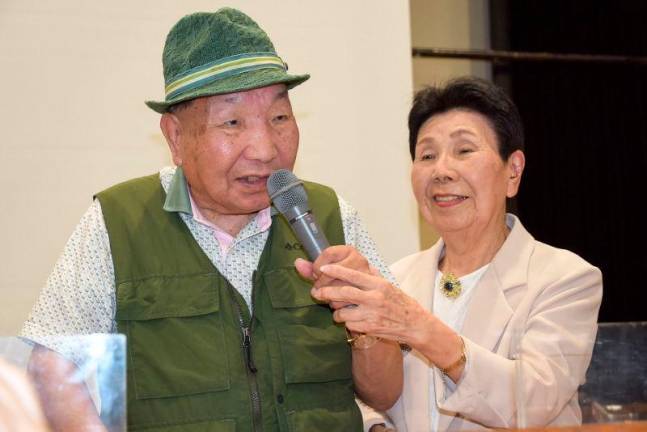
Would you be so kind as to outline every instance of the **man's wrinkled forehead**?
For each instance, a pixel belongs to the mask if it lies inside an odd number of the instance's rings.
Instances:
[[[192,122],[209,123],[209,118],[216,118],[219,114],[231,112],[232,109],[240,109],[238,108],[253,110],[256,108],[263,109],[270,109],[277,101],[285,101],[290,104],[288,88],[283,84],[278,84],[250,90],[217,95],[207,96],[195,99],[189,102],[188,106],[174,113],[184,121],[188,120]]]
[[[216,114],[221,111],[228,111],[236,108],[254,110],[266,110],[271,108],[278,101],[285,101],[289,103],[289,96],[287,88],[282,84],[239,92],[210,96],[202,98],[201,105],[205,114]]]

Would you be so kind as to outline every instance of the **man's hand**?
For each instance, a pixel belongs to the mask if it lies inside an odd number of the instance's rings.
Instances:
[[[74,432],[107,432],[97,412],[84,382],[79,382],[77,369],[76,365],[57,353],[42,346],[36,346],[32,352],[29,363],[28,372],[34,383],[46,416],[50,423],[51,428],[55,431]]]
[[[26,374],[0,358],[0,431],[25,432],[48,432],[49,430],[35,391]]]

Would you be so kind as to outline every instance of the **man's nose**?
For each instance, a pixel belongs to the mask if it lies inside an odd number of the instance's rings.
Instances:
[[[247,158],[264,162],[268,162],[274,159],[278,154],[276,143],[277,141],[276,133],[271,126],[265,122],[258,122],[250,132],[247,146],[245,154]]]

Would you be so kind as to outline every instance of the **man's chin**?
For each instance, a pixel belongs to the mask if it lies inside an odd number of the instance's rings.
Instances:
[[[271,203],[269,199],[264,199],[266,200],[261,200],[256,202],[250,203],[247,205],[241,207],[242,213],[252,215],[257,213],[269,207]]]
[[[222,209],[221,214],[226,214],[232,216],[252,215],[269,207],[271,203],[266,191],[262,193],[247,194],[241,193],[229,194],[227,202],[228,200],[229,205],[222,205],[221,208]]]

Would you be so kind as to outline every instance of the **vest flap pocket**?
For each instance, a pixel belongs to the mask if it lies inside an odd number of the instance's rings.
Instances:
[[[318,305],[310,294],[312,283],[300,277],[293,266],[289,267],[281,268],[267,272],[263,276],[266,284],[273,308],[291,308]]]
[[[351,355],[350,348],[346,341],[345,330],[341,327],[333,325],[327,328],[320,328],[297,325],[279,329],[280,345],[285,365],[284,369],[285,383],[327,382],[351,378]]]
[[[137,399],[173,397],[228,390],[230,386],[227,352],[220,314],[210,314],[196,317],[172,317],[153,320],[137,321],[125,321],[129,348],[129,367],[132,371],[134,388],[129,388]]]
[[[214,274],[195,275],[174,277],[152,277],[137,281],[121,282],[117,287],[117,305],[116,320],[149,320],[170,317],[184,317],[197,316],[219,311],[219,283]]]
[[[117,293],[117,310],[116,317],[120,331],[126,333],[128,345],[129,392],[133,392],[135,398],[144,399],[182,396],[227,390],[230,386],[226,344],[221,314],[219,310],[219,285],[213,275],[196,275],[176,278],[150,278],[140,281],[120,284]]]
[[[345,409],[339,411],[335,411],[328,409],[316,409],[292,411],[287,413],[289,428],[289,432],[297,432],[318,430],[327,431],[362,431],[363,427],[361,417],[356,406],[354,401],[350,401],[350,406]]]

